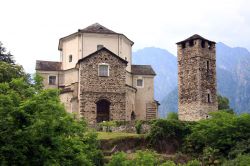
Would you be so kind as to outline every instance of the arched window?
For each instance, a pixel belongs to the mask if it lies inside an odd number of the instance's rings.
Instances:
[[[72,62],[73,57],[71,56],[73,55],[69,55],[69,62]]]

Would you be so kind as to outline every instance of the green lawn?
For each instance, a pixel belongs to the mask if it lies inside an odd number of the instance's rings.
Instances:
[[[145,136],[142,134],[129,133],[113,132],[97,132],[98,136],[98,139],[101,140],[116,139],[129,138],[127,137],[132,138],[139,138]]]

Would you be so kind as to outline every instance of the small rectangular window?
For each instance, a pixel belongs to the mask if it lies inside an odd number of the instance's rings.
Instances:
[[[137,87],[143,87],[143,79],[137,79]]]
[[[72,62],[73,57],[71,56],[73,55],[69,55],[69,62]]]
[[[211,99],[210,94],[207,94],[207,99],[208,103],[211,103]]]
[[[109,66],[106,64],[100,64],[99,67],[99,76],[109,76]]]
[[[210,65],[209,61],[206,61],[206,67],[208,73],[210,69]]]
[[[56,85],[56,76],[49,76],[49,85]]]
[[[97,45],[97,50],[99,50],[105,46],[102,45]]]

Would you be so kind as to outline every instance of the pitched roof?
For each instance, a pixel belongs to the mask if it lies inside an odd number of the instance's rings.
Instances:
[[[91,33],[100,33],[115,34],[119,34],[103,26],[98,23],[94,23],[96,24],[93,24],[83,29],[82,29],[77,30],[80,32]]]
[[[72,37],[82,33],[94,33],[105,34],[109,34],[120,35],[126,38],[131,44],[132,45],[135,43],[123,34],[121,33],[117,33],[103,26],[98,23],[94,23],[96,24],[93,24],[83,29],[79,29],[78,31],[74,33],[61,38],[59,40],[58,50],[59,50],[63,49],[61,47],[61,41],[69,37]]]
[[[45,61],[37,60],[36,63],[36,68],[35,68],[36,70],[51,71],[57,71],[61,70],[61,64],[62,66],[61,62],[49,61]]]
[[[131,73],[134,75],[156,75],[156,74],[153,69],[150,65],[131,65]]]
[[[180,44],[191,40],[200,39],[213,43],[216,43],[213,41],[209,41],[211,40],[206,39],[201,36],[197,34],[194,34],[194,35],[182,41],[176,43],[176,44]]]
[[[119,59],[123,62],[127,64],[129,62],[125,60],[114,53],[108,49],[104,47],[102,47],[102,48],[92,53],[85,57],[78,60],[77,64],[80,62],[84,61],[85,59],[89,58],[94,55],[98,53],[98,52],[105,51],[109,52],[109,53]]]

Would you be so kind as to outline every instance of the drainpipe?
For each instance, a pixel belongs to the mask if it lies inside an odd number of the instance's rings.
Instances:
[[[118,33],[118,56],[120,56],[119,43],[120,45],[119,41],[120,39],[120,35]]]

